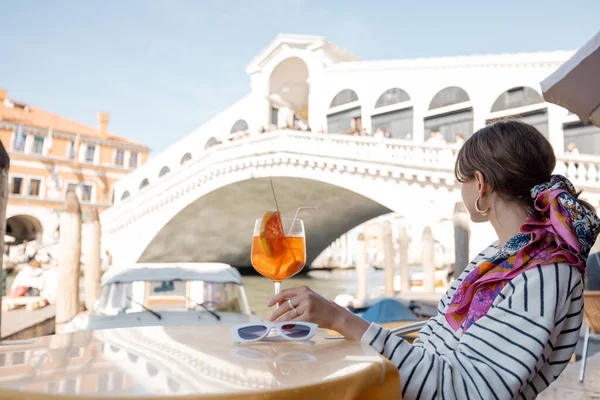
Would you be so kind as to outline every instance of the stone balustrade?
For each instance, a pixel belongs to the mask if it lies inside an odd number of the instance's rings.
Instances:
[[[325,169],[345,173],[360,174],[375,176],[412,179],[422,182],[429,181],[435,183],[442,181],[449,186],[455,186],[454,166],[459,147],[454,145],[438,145],[393,139],[378,139],[369,137],[290,131],[277,131],[258,135],[252,135],[243,139],[224,143],[212,147],[180,168],[139,190],[133,185],[128,190],[132,193],[131,197],[120,201],[110,209],[103,213],[103,220],[111,221],[120,216],[126,215],[131,219],[130,211],[139,212],[139,207],[145,207],[150,211],[163,204],[179,192],[190,190],[197,185],[202,185],[229,173],[245,169],[269,166],[298,165],[318,171]],[[584,198],[595,205],[600,205],[600,157],[564,154],[557,157],[556,173],[565,175],[580,189],[584,191]]]

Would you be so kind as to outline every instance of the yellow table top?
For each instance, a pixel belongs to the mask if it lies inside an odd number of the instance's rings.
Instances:
[[[0,400],[20,400],[55,399],[57,394],[68,399],[128,398],[149,399],[198,399],[216,398],[249,399],[389,399],[400,398],[399,376],[393,364],[381,357],[371,348],[358,342],[324,339],[326,332],[320,332],[309,342],[268,341],[249,344],[235,344],[228,326],[197,327],[149,327],[92,331],[50,336],[8,344],[0,344]]]

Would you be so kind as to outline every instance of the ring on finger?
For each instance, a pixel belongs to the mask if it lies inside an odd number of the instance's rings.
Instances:
[[[292,310],[295,312],[296,316],[299,316],[300,315],[298,311],[293,305],[290,298],[289,300],[288,298],[287,302],[291,309]]]

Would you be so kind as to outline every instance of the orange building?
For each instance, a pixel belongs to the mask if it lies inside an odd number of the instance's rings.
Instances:
[[[77,192],[84,213],[91,207],[96,207],[100,212],[113,203],[113,186],[118,180],[146,162],[149,150],[147,146],[114,135],[108,132],[109,113],[98,113],[98,128],[87,126],[56,115],[31,105],[7,98],[7,90],[0,89],[0,138],[10,157],[9,182],[9,198],[7,210],[7,234],[14,237],[17,242],[35,239],[38,232],[42,232],[43,242],[53,242],[58,225],[59,217],[68,189]]]

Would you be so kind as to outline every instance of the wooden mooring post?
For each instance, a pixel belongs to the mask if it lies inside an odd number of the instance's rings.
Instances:
[[[97,211],[94,207],[87,213],[85,222],[83,225],[83,233],[85,236],[88,247],[85,254],[84,276],[85,296],[85,303],[87,310],[91,310],[100,292],[101,264],[101,229]]]
[[[67,192],[65,206],[60,216],[59,264],[59,276],[61,287],[57,296],[56,311],[56,320],[57,332],[65,324],[75,317],[80,310],[79,293],[80,266],[81,258],[81,240],[82,218],[80,204],[76,194],[72,191]]]

